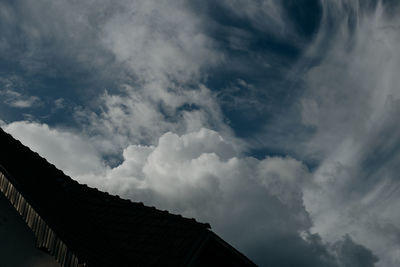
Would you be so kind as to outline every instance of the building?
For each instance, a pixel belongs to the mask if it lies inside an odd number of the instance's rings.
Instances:
[[[211,231],[209,225],[163,211],[121,198],[78,183],[31,150],[0,129],[0,194],[4,202],[6,198],[18,215],[26,224],[33,233],[36,241],[36,247],[54,258],[60,266],[120,267],[129,266],[256,266],[251,261]]]

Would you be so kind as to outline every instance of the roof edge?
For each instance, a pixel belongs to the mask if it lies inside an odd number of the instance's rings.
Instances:
[[[3,172],[4,168],[0,165],[0,191],[10,202],[34,234],[36,238],[36,244],[37,248],[46,250],[62,267],[77,267],[80,265],[78,258],[54,232],[40,216],[24,197],[16,188]]]

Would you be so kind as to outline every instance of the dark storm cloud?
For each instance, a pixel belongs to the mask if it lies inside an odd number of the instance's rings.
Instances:
[[[337,241],[333,246],[334,250],[338,255],[338,260],[341,266],[358,266],[373,267],[378,260],[378,259],[371,251],[360,245],[355,243],[347,234],[341,241]]]

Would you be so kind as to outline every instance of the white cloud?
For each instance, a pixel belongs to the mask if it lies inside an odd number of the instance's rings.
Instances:
[[[400,92],[398,86],[400,82],[398,72],[400,65],[400,58],[397,45],[400,39],[400,32],[387,27],[400,24],[398,17],[392,17],[381,2],[375,7],[367,11],[361,2],[338,1],[338,5],[348,5],[351,14],[333,3],[326,3],[324,7],[337,20],[338,26],[334,32],[329,31],[329,44],[326,56],[308,72],[305,81],[308,87],[302,102],[302,115],[303,123],[313,128],[315,133],[308,143],[303,155],[316,157],[321,163],[314,175],[314,185],[304,191],[305,204],[314,222],[314,231],[320,233],[325,240],[331,241],[337,238],[338,234],[350,233],[354,240],[372,249],[380,258],[379,266],[397,266],[400,262],[400,245],[398,224],[400,219],[395,211],[400,204],[398,173],[399,153],[398,149],[400,133],[398,126]],[[320,35],[325,35],[328,31],[323,23]],[[351,17],[354,24],[348,23]]]
[[[42,124],[20,121],[1,126],[5,131],[10,133],[15,138],[23,141],[23,143],[39,154],[47,159],[69,175],[73,177],[82,175],[88,172],[99,174],[105,168],[100,159],[100,155],[90,143],[89,140],[67,131],[61,131],[54,129],[50,129],[46,124]]]
[[[250,191],[253,190],[265,193],[267,198],[276,197],[282,205],[301,208],[301,190],[299,189],[308,175],[307,169],[299,162],[290,158],[267,158],[261,161],[250,157],[240,157],[234,146],[222,138],[217,132],[203,128],[197,132],[188,133],[181,136],[171,133],[166,133],[160,137],[157,146],[130,145],[123,151],[124,160],[121,165],[113,169],[108,169],[103,178],[96,177],[91,174],[78,176],[77,178],[112,192],[132,198],[136,198],[139,190],[150,190],[155,198],[147,200],[152,204],[194,216],[198,213],[209,212],[218,207],[218,202],[224,200],[221,205],[231,204],[236,193],[250,197]],[[307,216],[303,214],[303,220],[307,220]],[[223,200],[222,196],[226,195],[227,199]],[[253,200],[240,199],[245,202]],[[207,219],[214,220],[211,215]],[[209,205],[208,209],[201,207]],[[254,201],[255,209],[258,204]]]
[[[105,112],[91,122],[96,130],[103,129],[103,134],[111,136],[110,131],[116,134],[130,137],[130,142],[137,143],[154,143],[164,133],[168,131],[183,133],[198,130],[202,127],[208,127],[231,134],[229,130],[224,124],[220,110],[211,91],[200,83],[204,78],[203,69],[214,66],[223,60],[223,55],[219,53],[213,40],[206,35],[200,20],[184,1],[167,2],[149,1],[144,2],[136,1],[124,2],[124,11],[115,14],[103,24],[101,40],[105,47],[113,53],[118,63],[126,66],[127,70],[135,76],[135,85],[122,85],[123,95],[106,94],[102,98]],[[184,106],[196,106],[191,110],[185,109]]]
[[[218,233],[259,261],[265,260],[263,255],[250,250],[258,244],[265,245],[268,241],[264,231],[280,231],[282,235],[290,234],[296,236],[298,231],[306,231],[310,226],[310,222],[302,204],[300,186],[309,175],[308,171],[300,162],[290,158],[267,158],[261,161],[250,157],[240,157],[234,146],[224,139],[215,131],[204,129],[180,136],[169,132],[161,136],[156,146],[131,145],[124,149],[122,163],[114,168],[103,165],[100,154],[85,139],[65,130],[51,129],[46,125],[24,122],[15,122],[2,127],[8,132],[49,160],[68,174],[82,182],[119,195],[188,216],[193,216],[202,221],[210,222]]]
[[[16,108],[29,108],[35,105],[40,102],[38,97],[34,96],[27,96],[29,97],[24,96],[22,100],[20,95],[16,97],[20,98],[18,99],[10,99],[10,98],[5,101],[6,104]]]
[[[288,29],[288,24],[284,20],[284,15],[282,6],[281,1],[271,0],[254,1],[232,0],[226,0],[222,1],[223,5],[229,8],[231,12],[243,18],[243,17],[249,19],[255,26],[261,30],[265,31],[269,31],[273,32],[277,34],[281,34],[285,33]]]
[[[70,71],[95,73],[96,79],[113,80],[113,87],[103,94],[104,87],[101,82],[90,90],[98,90],[99,99],[93,99],[92,103],[84,108],[77,108],[76,116],[88,133],[119,144],[119,150],[131,143],[154,144],[163,133],[170,131],[181,134],[198,130],[202,127],[210,128],[218,131],[226,138],[233,135],[225,122],[215,96],[203,83],[207,80],[208,71],[225,61],[225,56],[219,49],[219,43],[208,35],[209,27],[208,18],[193,8],[192,2],[184,1],[151,1],[124,0],[117,3],[107,0],[99,0],[88,2],[39,0],[34,3],[23,2],[12,5],[6,5],[2,12],[8,14],[0,18],[5,38],[10,43],[23,44],[27,48],[20,52],[17,46],[10,45],[7,49],[1,50],[0,54],[15,54],[15,60],[29,73],[45,73],[51,77],[59,75],[59,66],[54,66],[49,62],[61,62],[62,74],[68,77]],[[26,106],[35,102],[34,98],[11,102],[15,106]],[[268,1],[261,5],[266,13],[275,4]],[[16,22],[20,31],[18,35],[8,29]],[[247,5],[246,10],[251,9],[251,5]],[[241,2],[240,6],[244,8],[245,4]],[[17,22],[14,17],[20,18]]]
[[[65,100],[63,98],[59,98],[55,100],[54,103],[55,109],[63,109],[65,106],[65,102],[64,104]]]
[[[219,50],[214,40],[207,35],[203,19],[187,1],[148,1],[124,0],[117,3],[107,0],[99,0],[88,2],[40,0],[34,3],[20,2],[3,9],[7,16],[1,17],[3,31],[9,43],[23,43],[26,49],[20,52],[11,45],[8,50],[0,50],[1,54],[16,54],[15,59],[27,73],[44,73],[50,77],[61,75],[59,66],[53,66],[48,62],[60,62],[63,75],[69,78],[70,71],[81,71],[94,73],[99,80],[112,80],[113,87],[104,92],[104,88],[101,82],[90,90],[97,91],[98,98],[92,99],[91,103],[84,107],[77,107],[72,115],[77,120],[90,138],[102,152],[115,155],[130,144],[155,144],[161,135],[169,131],[181,134],[198,130],[204,127],[215,129],[227,139],[233,139],[231,130],[226,124],[219,106],[213,93],[203,83],[207,78],[205,70],[212,68],[224,61],[224,56]],[[37,98],[33,97],[11,102],[15,106],[25,106],[36,103]],[[9,30],[14,23],[18,24],[20,32],[17,39],[15,33]],[[56,107],[62,107],[62,103],[58,100],[54,102]],[[20,17],[17,23],[13,17]],[[47,44],[43,50],[43,43]]]
[[[0,94],[3,103],[12,107],[17,108],[28,108],[36,106],[43,104],[39,98],[40,97],[30,95],[25,93],[21,93],[20,91],[24,91],[25,84],[23,80],[19,77],[15,75],[12,75],[4,77],[0,77]]]
[[[199,75],[200,69],[205,65],[209,66],[219,62],[223,57],[214,49],[215,43],[205,34],[199,19],[184,1],[151,1],[146,2],[136,1],[124,1],[124,12],[115,13],[102,27],[102,40],[105,44],[114,54],[118,61],[127,65],[139,79],[151,80],[170,79],[179,83],[184,83]]]
[[[358,260],[352,253],[345,254],[337,252],[342,243],[336,243],[336,247],[323,244],[316,235],[310,235],[309,230],[312,224],[302,200],[302,187],[310,180],[310,173],[302,163],[292,158],[270,157],[260,160],[250,157],[241,157],[230,142],[221,137],[217,132],[205,129],[179,136],[169,132],[161,136],[156,146],[131,145],[125,148],[123,154],[123,162],[118,166],[113,168],[103,165],[100,154],[83,137],[79,137],[74,133],[59,129],[51,129],[45,125],[25,122],[16,122],[4,126],[5,130],[11,133],[69,174],[80,181],[115,194],[177,213],[210,223],[218,234],[262,265],[279,262],[283,266],[289,266],[292,260],[312,266],[342,266],[338,259],[344,255],[350,260]],[[370,258],[374,259],[369,251],[351,241],[338,241],[357,247]],[[285,254],[303,251],[298,256],[286,258]]]
[[[218,130],[227,138],[234,138],[232,133],[229,127],[225,125],[221,111],[215,100],[213,95],[209,89],[201,85],[195,89],[181,89],[177,88],[178,92],[167,90],[158,83],[147,84],[140,88],[136,88],[126,85],[124,87],[125,93],[122,95],[105,93],[99,101],[102,112],[96,113],[89,110],[80,110],[75,113],[76,116],[92,135],[96,135],[101,140],[108,140],[112,142],[111,146],[123,148],[131,143],[150,144],[155,144],[160,136],[167,131],[172,131],[180,134],[199,130],[203,127],[208,127]],[[184,106],[194,106],[194,109],[185,109]],[[150,92],[157,89],[158,93]]]

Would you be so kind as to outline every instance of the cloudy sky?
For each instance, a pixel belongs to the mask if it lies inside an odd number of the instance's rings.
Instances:
[[[400,9],[398,1],[360,0],[145,0],[84,0],[1,0],[0,5],[0,126],[78,181],[118,195],[210,223],[214,231],[261,266],[391,267],[400,265],[400,98]]]

